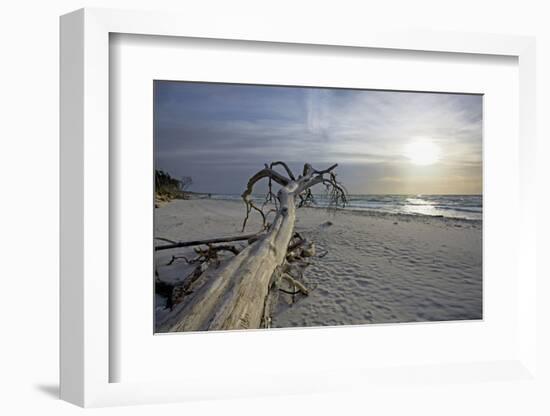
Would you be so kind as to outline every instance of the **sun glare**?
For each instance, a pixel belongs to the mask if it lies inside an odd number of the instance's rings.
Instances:
[[[405,150],[405,155],[413,164],[418,165],[430,165],[438,162],[440,154],[440,150],[438,146],[431,141],[424,139],[419,140],[415,140],[406,145]]]

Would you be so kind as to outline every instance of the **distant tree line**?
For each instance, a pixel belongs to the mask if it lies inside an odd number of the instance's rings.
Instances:
[[[186,195],[186,192],[193,182],[191,177],[185,176],[179,179],[174,178],[168,173],[161,170],[155,170],[155,192],[156,196],[172,199],[176,198],[185,199]]]

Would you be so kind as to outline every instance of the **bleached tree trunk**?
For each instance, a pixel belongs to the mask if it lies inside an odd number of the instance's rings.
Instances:
[[[217,268],[208,268],[201,277],[201,284],[197,285],[181,304],[177,305],[171,314],[161,327],[161,332],[260,328],[265,325],[266,303],[270,309],[268,294],[275,280],[280,279],[289,244],[293,236],[296,216],[296,200],[298,196],[316,184],[335,181],[332,171],[336,165],[322,171],[316,171],[309,164],[305,164],[303,174],[297,179],[283,162],[276,162],[258,173],[251,178],[245,191],[242,196],[247,206],[247,219],[251,209],[261,210],[253,204],[251,197],[254,184],[265,177],[281,185],[277,197],[279,204],[274,220],[265,233],[234,257],[222,264]],[[289,177],[284,176],[273,170],[273,165],[283,165]],[[331,178],[326,178],[324,174],[329,174]]]

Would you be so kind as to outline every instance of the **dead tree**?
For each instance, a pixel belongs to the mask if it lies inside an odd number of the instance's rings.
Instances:
[[[309,164],[305,164],[301,175],[296,177],[285,162],[272,162],[250,178],[242,197],[246,207],[246,214],[243,224],[243,231],[252,212],[256,212],[262,217],[263,227],[253,240],[248,240],[249,245],[236,252],[234,256],[223,262],[217,262],[217,268],[201,265],[201,269],[194,272],[192,285],[185,288],[188,292],[182,302],[174,306],[172,312],[160,327],[160,332],[243,329],[269,327],[281,284],[283,280],[296,290],[290,292],[307,294],[308,290],[293,274],[293,260],[314,255],[315,247],[294,231],[297,205],[302,205],[313,197],[310,189],[317,185],[325,185],[332,204],[346,205],[346,190],[337,180],[335,172],[336,164],[324,170],[316,170]],[[268,179],[268,191],[265,202],[260,206],[252,199],[254,186],[263,179]],[[271,212],[274,216],[272,222],[267,221]],[[275,195],[273,188],[275,183],[279,189]],[[277,167],[281,167],[285,173],[278,172]],[[204,259],[212,255],[203,253]],[[200,274],[199,280],[195,274]]]

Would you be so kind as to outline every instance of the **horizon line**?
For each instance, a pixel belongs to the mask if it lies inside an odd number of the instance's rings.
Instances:
[[[483,196],[483,193],[353,193],[351,192],[347,195],[370,195],[377,196],[381,195],[390,196],[402,196],[406,195],[425,196]],[[235,195],[240,196],[240,193],[221,193],[217,192],[195,191],[182,191],[185,193],[205,194],[222,195]],[[265,193],[255,193],[252,195],[265,195]],[[314,195],[324,195],[324,193],[314,193]]]

